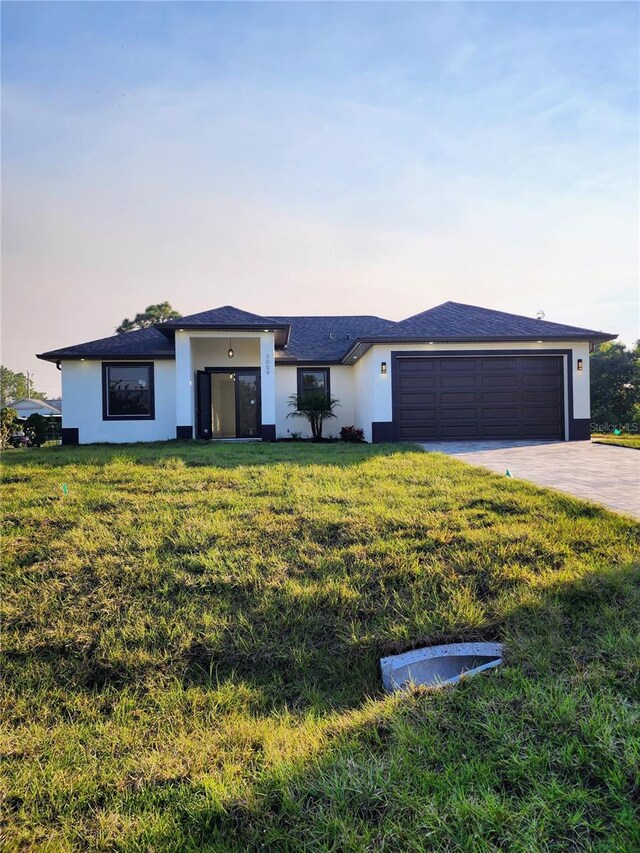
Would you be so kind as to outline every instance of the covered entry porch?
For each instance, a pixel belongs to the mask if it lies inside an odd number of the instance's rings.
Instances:
[[[274,371],[275,349],[274,333],[266,330],[259,333],[239,329],[198,331],[176,330],[176,383],[177,437],[205,440],[226,439],[250,439],[275,440],[275,380]]]

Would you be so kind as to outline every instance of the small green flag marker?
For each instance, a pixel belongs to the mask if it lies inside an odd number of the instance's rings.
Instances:
[[[509,470],[507,468],[505,476],[511,478],[512,476]]]
[[[63,494],[66,495],[68,494],[68,488],[66,484],[62,484],[62,486],[61,486]]]
[[[617,436],[621,434],[621,430],[617,429],[614,429],[613,432],[613,434]]]

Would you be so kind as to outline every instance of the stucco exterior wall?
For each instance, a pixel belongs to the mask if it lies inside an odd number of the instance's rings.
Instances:
[[[176,333],[176,360],[155,360],[154,365],[155,395],[155,420],[102,421],[102,361],[76,360],[62,362],[63,428],[78,428],[80,443],[107,442],[115,443],[172,439],[176,437],[176,426],[194,424],[194,371],[208,367],[261,367],[263,424],[275,424],[276,437],[285,437],[292,432],[311,435],[304,418],[289,418],[289,397],[297,392],[297,365],[274,365],[273,335],[233,335],[234,359],[228,359],[229,336],[220,335],[215,338],[203,332],[194,334]],[[539,344],[530,342],[445,344],[376,344],[353,366],[329,365],[331,394],[342,403],[336,410],[337,418],[325,423],[325,436],[337,436],[342,426],[355,425],[364,429],[366,440],[372,441],[372,423],[392,422],[392,387],[393,371],[392,352],[505,351],[517,350],[543,353],[550,350],[571,350],[571,356],[565,359],[565,433],[569,435],[568,376],[571,371],[573,419],[588,421],[590,413],[589,374],[589,343],[560,341]],[[388,372],[381,374],[381,362],[386,362]],[[578,359],[582,359],[582,371],[577,370]]]
[[[356,395],[355,376],[352,368],[341,365],[329,365],[331,395],[340,401],[340,405],[335,408],[336,418],[325,422],[323,433],[324,437],[338,436],[342,427],[352,425],[361,426],[355,423]],[[276,398],[276,436],[285,438],[292,432],[299,432],[304,437],[311,437],[308,422],[303,417],[287,418],[288,413],[293,410],[289,405],[289,396],[297,393],[297,365],[277,365],[275,380]]]
[[[77,428],[79,432],[79,442],[83,444],[99,442],[122,443],[174,439],[176,434],[175,362],[171,360],[156,360],[154,366],[155,420],[128,420],[104,421],[102,405],[102,361],[75,360],[62,362],[62,396],[64,403],[62,422],[63,428]],[[113,364],[119,360],[109,360]]]

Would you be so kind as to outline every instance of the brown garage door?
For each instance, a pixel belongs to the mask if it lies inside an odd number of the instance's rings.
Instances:
[[[563,365],[561,356],[450,356],[444,357],[397,357],[394,369],[394,421],[398,440],[527,438],[550,439],[563,439]]]

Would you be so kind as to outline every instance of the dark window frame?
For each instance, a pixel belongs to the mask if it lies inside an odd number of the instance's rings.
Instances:
[[[155,420],[155,378],[154,380],[155,367],[154,362],[142,361],[133,361],[129,362],[117,361],[115,362],[102,362],[102,402],[103,410],[102,417],[103,421],[120,421]],[[128,368],[137,367],[144,367],[148,368],[149,383],[149,414],[121,415],[109,415],[108,398],[109,391],[108,384],[108,369],[114,367]]]
[[[309,388],[304,390],[302,376],[306,373],[325,373],[325,392],[328,399],[331,397],[330,378],[330,367],[297,367],[297,392],[298,398]]]

